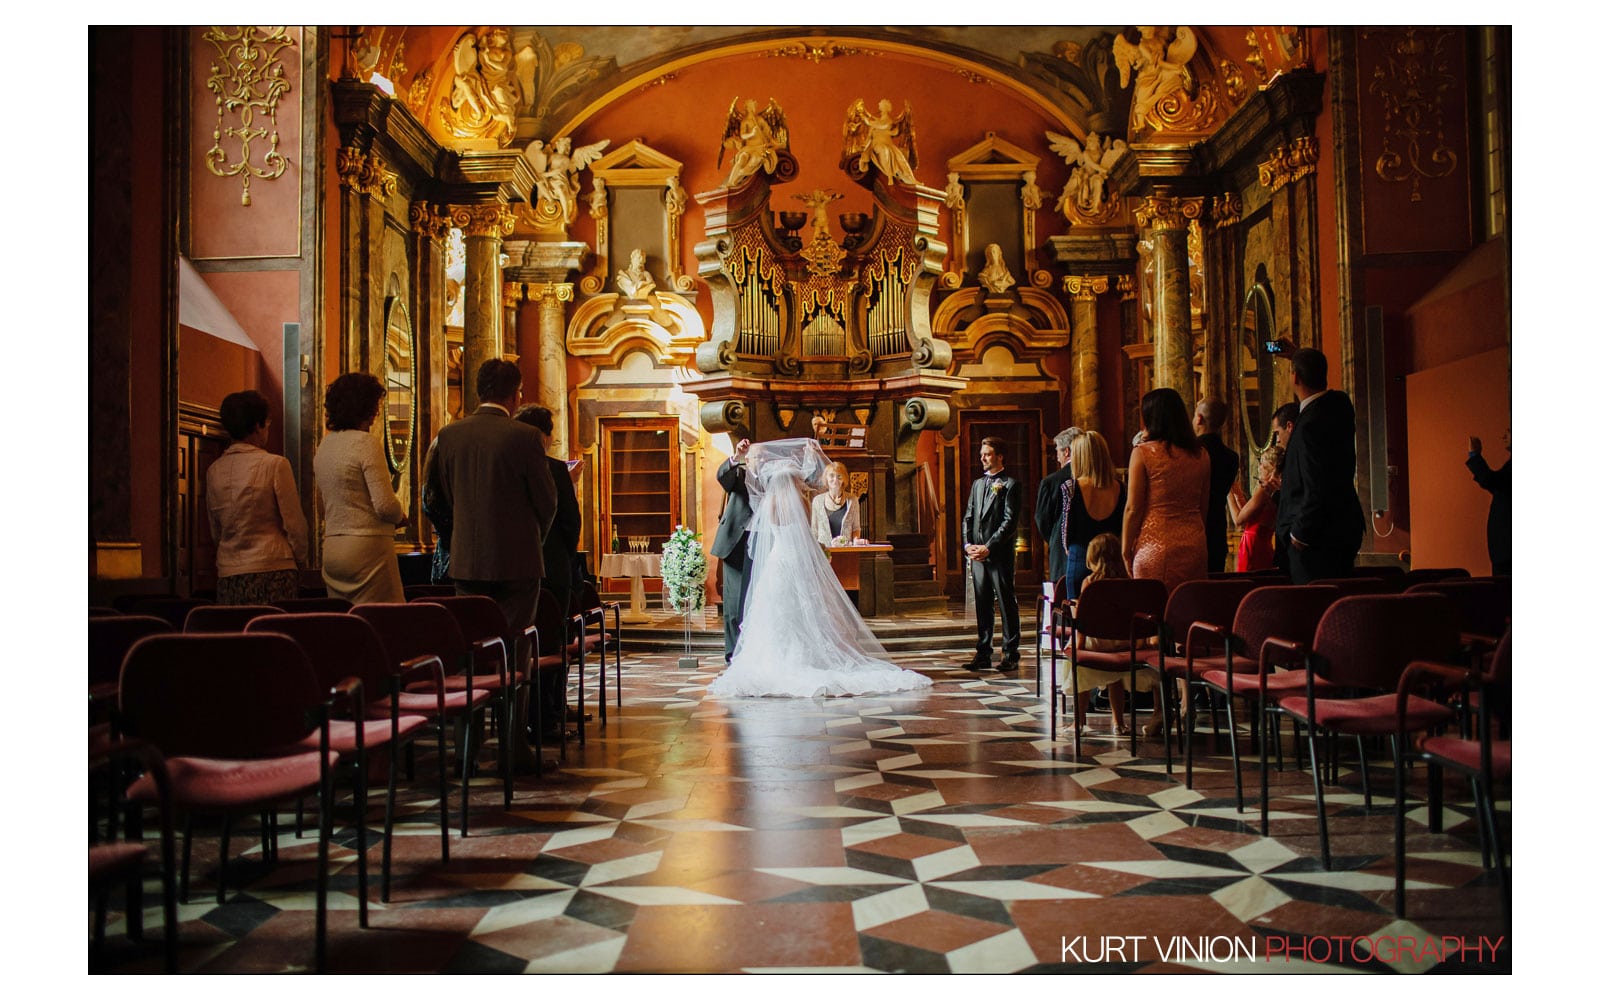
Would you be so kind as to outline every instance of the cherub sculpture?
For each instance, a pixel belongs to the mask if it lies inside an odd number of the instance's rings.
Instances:
[[[645,268],[646,258],[645,250],[635,248],[630,255],[630,263],[628,268],[618,271],[615,279],[618,287],[627,298],[638,300],[647,299],[656,289],[654,278]]]
[[[965,208],[964,192],[959,173],[950,171],[947,175],[947,186],[945,196],[946,206],[953,212]]]
[[[1113,56],[1120,73],[1120,85],[1125,88],[1129,85],[1130,73],[1135,74],[1132,101],[1132,122],[1141,123],[1161,100],[1181,87],[1186,93],[1193,92],[1194,79],[1187,64],[1197,51],[1199,41],[1188,26],[1179,26],[1174,30],[1165,26],[1138,26],[1140,38],[1136,44],[1120,33],[1113,40]]]
[[[1070,136],[1046,131],[1051,150],[1062,156],[1071,170],[1066,184],[1055,207],[1070,219],[1069,204],[1082,216],[1095,216],[1103,210],[1106,197],[1106,182],[1110,169],[1127,151],[1127,144],[1119,139],[1103,144],[1099,134],[1092,131],[1081,146]]]
[[[670,176],[667,181],[666,188],[663,194],[663,200],[668,213],[672,215],[682,215],[687,207],[687,193],[676,176]]]
[[[730,173],[723,186],[731,188],[737,186],[761,169],[770,174],[776,170],[779,150],[788,149],[788,134],[784,113],[771,97],[766,108],[759,111],[753,98],[745,100],[741,112],[737,96],[730,106],[717,165],[720,170],[724,153],[731,150],[734,154]]]
[[[557,209],[564,224],[570,226],[577,216],[578,173],[599,157],[610,140],[602,140],[573,150],[571,138],[564,136],[555,139],[547,151],[543,140],[533,140],[524,154],[535,174],[535,182],[540,201],[545,202]]]
[[[609,196],[606,182],[603,178],[595,177],[589,200],[589,215],[596,220],[607,218],[609,211]]]
[[[1003,295],[1016,284],[1015,280],[1004,260],[1002,251],[998,244],[990,243],[984,248],[986,263],[978,275],[978,282],[986,291],[993,295]]]
[[[905,104],[900,116],[892,116],[892,103],[887,99],[879,101],[877,115],[867,112],[863,100],[857,99],[848,109],[844,127],[845,143],[841,166],[857,175],[864,175],[869,166],[875,166],[890,184],[901,182],[915,185],[919,183],[913,173],[916,163],[915,137],[909,103]]]
[[[1023,172],[1022,177],[1023,185],[1020,191],[1020,199],[1025,208],[1031,210],[1037,210],[1043,206],[1044,194],[1037,184],[1035,171],[1029,170]]]
[[[792,196],[804,204],[811,210],[812,241],[832,240],[826,207],[829,203],[842,199],[844,196],[829,189],[818,188],[809,194],[796,194]]]
[[[441,110],[446,125],[452,133],[465,138],[488,138],[496,140],[501,146],[509,144],[515,134],[517,111],[524,102],[524,94],[516,75],[508,30],[502,27],[482,27],[463,35],[456,43],[452,57],[455,74],[450,95]]]

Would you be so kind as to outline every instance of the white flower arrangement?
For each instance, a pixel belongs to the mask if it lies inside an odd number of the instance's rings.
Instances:
[[[663,545],[661,571],[668,604],[674,611],[685,615],[704,609],[707,562],[699,534],[679,525]]]

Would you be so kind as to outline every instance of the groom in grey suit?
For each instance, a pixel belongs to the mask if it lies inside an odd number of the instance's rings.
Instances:
[[[723,513],[710,552],[721,561],[722,569],[721,589],[725,647],[725,660],[730,660],[736,645],[742,621],[745,596],[748,588],[748,529],[753,515],[745,480],[745,457],[751,442],[743,438],[736,444],[734,454],[719,467],[716,478],[726,493]]]

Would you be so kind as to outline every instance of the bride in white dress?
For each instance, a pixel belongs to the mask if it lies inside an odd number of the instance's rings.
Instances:
[[[746,457],[746,483],[755,512],[748,535],[753,562],[740,635],[729,666],[708,686],[709,693],[721,697],[809,697],[892,693],[932,687],[931,678],[895,666],[849,600],[812,533],[810,514],[804,491],[807,485],[820,490],[828,460],[815,440],[808,437],[751,445]]]

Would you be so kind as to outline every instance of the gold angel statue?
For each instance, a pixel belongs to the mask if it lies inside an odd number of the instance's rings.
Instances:
[[[512,142],[516,129],[516,113],[525,103],[525,95],[515,74],[515,58],[511,52],[509,31],[502,27],[482,27],[464,34],[456,43],[452,56],[454,75],[451,93],[440,110],[446,126],[453,134],[465,138],[490,138],[505,146]]]
[[[1192,96],[1194,78],[1187,64],[1197,51],[1199,41],[1188,26],[1178,26],[1175,30],[1166,26],[1137,26],[1140,38],[1136,44],[1120,33],[1113,40],[1113,56],[1120,73],[1120,85],[1125,88],[1129,85],[1130,73],[1135,74],[1132,104],[1132,122],[1141,123],[1161,100],[1179,89]]]
[[[863,100],[857,99],[848,109],[844,126],[845,144],[840,166],[858,175],[864,175],[869,166],[876,166],[890,184],[899,182],[919,184],[913,172],[916,165],[915,139],[910,106],[906,102],[900,115],[893,116],[891,102],[886,99],[878,101],[878,112],[875,116],[867,111]]]
[[[540,201],[557,208],[564,223],[570,227],[577,217],[577,195],[579,187],[578,173],[597,159],[610,141],[602,140],[573,150],[571,138],[563,136],[554,140],[548,149],[542,140],[533,140],[524,155],[535,175],[535,183]]]
[[[778,151],[788,148],[788,134],[784,112],[770,97],[766,109],[758,111],[754,99],[746,99],[741,110],[736,96],[730,106],[717,164],[720,170],[725,152],[733,151],[731,170],[724,187],[735,187],[761,169],[770,174],[777,169]]]
[[[1082,216],[1096,216],[1105,206],[1106,182],[1111,168],[1127,151],[1127,144],[1119,138],[1104,144],[1098,132],[1091,132],[1082,145],[1070,136],[1048,131],[1046,135],[1052,151],[1063,157],[1071,172],[1056,205],[1057,210],[1071,218],[1068,209],[1069,203]]]

